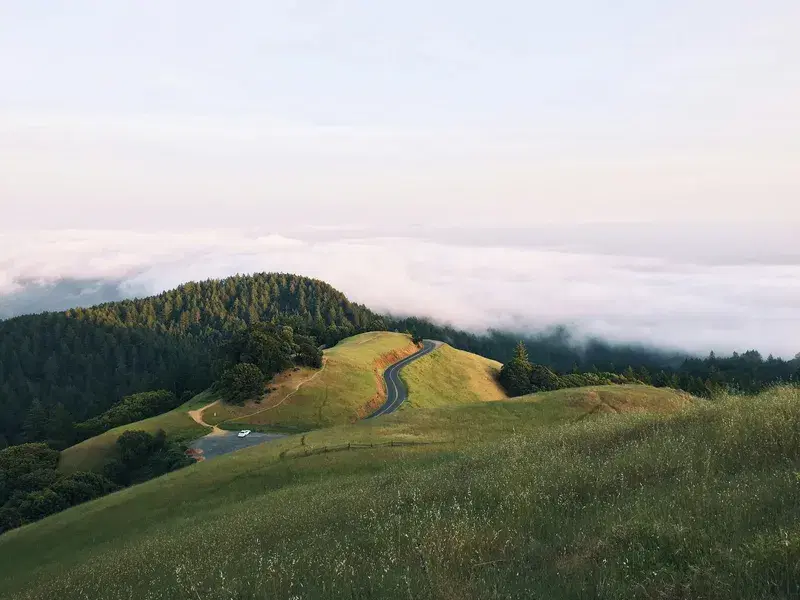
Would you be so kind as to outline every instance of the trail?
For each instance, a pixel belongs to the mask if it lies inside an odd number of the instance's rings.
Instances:
[[[302,386],[318,377],[325,369],[327,365],[327,360],[324,356],[322,368],[314,373],[314,374],[298,383],[293,390],[281,399],[278,403],[255,412],[228,420],[228,422],[236,421],[248,418],[276,408],[281,405],[299,391]]]
[[[196,410],[188,411],[189,416],[197,423],[212,430],[208,435],[224,435],[226,432],[215,425],[210,425],[203,420],[203,412],[213,406],[219,403],[219,399],[209,404]]]

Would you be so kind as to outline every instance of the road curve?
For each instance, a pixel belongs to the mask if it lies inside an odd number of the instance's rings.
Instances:
[[[416,360],[432,352],[437,348],[442,345],[442,342],[431,340],[423,340],[423,346],[421,350],[389,366],[385,371],[383,376],[387,392],[386,400],[384,404],[373,413],[365,418],[369,419],[394,412],[407,399],[407,390],[399,375],[400,371],[407,365]]]

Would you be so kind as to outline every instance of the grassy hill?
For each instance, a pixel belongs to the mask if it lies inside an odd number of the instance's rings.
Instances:
[[[187,413],[206,407],[202,414],[206,423],[233,430],[246,428],[265,431],[297,432],[355,422],[371,413],[386,398],[381,375],[385,367],[417,349],[406,335],[388,332],[370,332],[345,339],[324,353],[324,369],[301,368],[280,374],[270,384],[271,391],[263,397],[239,406],[214,401],[219,399],[207,391],[168,413],[116,428],[66,449],[62,454],[60,469],[66,472],[97,469],[114,452],[116,440],[125,430],[139,429],[152,432],[163,428],[171,438],[189,440],[206,434],[208,430],[194,421]],[[408,407],[429,408],[476,403],[481,401],[506,399],[506,395],[496,381],[499,363],[445,345],[407,367],[400,373],[409,388]],[[642,386],[614,386],[603,391],[565,390],[528,398],[532,401],[555,400],[542,403],[542,411],[556,410],[559,418],[588,411],[613,412],[616,405],[621,403],[627,411],[641,400],[649,411],[652,407],[652,399],[657,398],[663,407],[677,408],[685,394]],[[482,413],[488,417],[486,427],[493,428],[501,413],[510,409],[506,406]],[[413,417],[405,420],[418,425]]]
[[[436,351],[410,364],[402,370],[401,377],[406,384],[409,392],[407,406],[416,407],[432,407],[453,404],[465,404],[491,400],[507,399],[506,393],[497,382],[497,376],[502,365],[498,362],[473,354],[455,349],[448,345],[443,345]]]
[[[270,429],[303,430],[354,422],[368,415],[381,405],[385,397],[382,374],[385,367],[418,350],[407,335],[388,332],[370,332],[345,339],[332,348],[325,350],[321,371],[304,368],[280,375],[271,385],[274,390],[264,397],[243,406],[218,405],[203,414],[206,422],[230,429]]]
[[[640,386],[612,386],[553,392],[505,401],[400,412],[368,422],[320,430],[257,447],[194,466],[67,511],[0,537],[0,598],[231,598],[293,597],[312,598],[580,598],[796,598],[800,592],[800,391],[782,387],[758,396],[698,402],[682,394]],[[392,447],[377,445],[390,440],[442,443]],[[375,448],[355,448],[352,442],[371,443]],[[350,441],[351,449],[335,450]]]

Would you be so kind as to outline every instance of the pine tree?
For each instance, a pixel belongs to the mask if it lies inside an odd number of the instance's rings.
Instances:
[[[532,366],[528,358],[527,349],[521,340],[515,348],[512,358],[502,367],[499,379],[501,384],[510,396],[520,396],[531,392],[531,386],[530,377]]]

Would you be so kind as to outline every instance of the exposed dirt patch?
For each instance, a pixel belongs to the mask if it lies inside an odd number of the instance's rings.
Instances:
[[[191,411],[188,411],[188,414],[194,421],[203,426],[211,429],[211,432],[207,435],[224,435],[225,431],[214,425],[210,425],[203,420],[203,412],[209,408],[217,404],[220,400],[217,400],[199,409]]]
[[[403,349],[389,352],[382,355],[373,362],[373,373],[376,384],[376,394],[372,396],[369,401],[358,410],[357,414],[350,422],[355,422],[366,417],[382,406],[386,399],[386,389],[383,374],[386,369],[393,364],[415,353],[420,350],[420,346],[411,343]]]
[[[298,392],[302,386],[318,377],[325,370],[327,363],[327,358],[323,357],[323,363],[321,368],[313,373],[311,376],[304,379],[299,382],[287,393],[280,397],[275,399],[273,403],[266,407],[251,413],[230,419],[229,422],[245,419],[278,407]]]
[[[196,462],[200,462],[205,460],[202,449],[188,448],[185,452],[186,456],[193,458]]]

